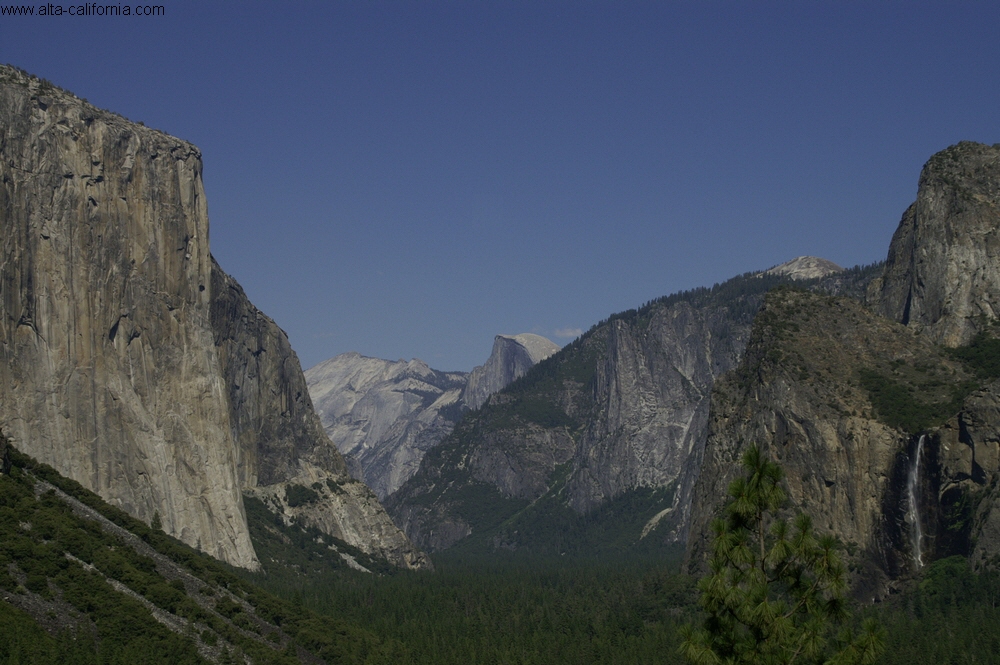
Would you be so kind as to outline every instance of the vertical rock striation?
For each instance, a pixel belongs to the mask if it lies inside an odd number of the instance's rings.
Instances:
[[[207,215],[200,153],[193,145],[100,110],[51,85],[8,67],[0,67],[0,423],[16,446],[146,522],[158,515],[165,531],[231,564],[254,569],[259,566],[248,533],[241,491],[286,482],[302,476],[330,478],[333,485],[349,482],[342,459],[323,433],[309,399],[299,364],[283,332],[248,302],[240,287],[217,267],[209,253]],[[376,551],[403,565],[420,558],[377,503],[367,499],[359,510],[370,524],[347,525],[335,534],[367,551]],[[368,526],[380,524],[377,536]]]
[[[873,285],[870,298],[878,311],[888,318],[919,329],[933,341],[952,347],[967,343],[989,322],[1000,317],[1000,144],[992,146],[968,142],[962,142],[936,154],[925,165],[920,176],[916,202],[907,209],[892,239],[883,277]]]
[[[606,357],[598,364],[594,382],[594,396],[599,416],[591,420],[579,439],[574,472],[569,483],[570,505],[581,514],[632,488],[665,486],[685,478],[688,462],[699,458],[708,416],[709,397],[715,377],[735,366],[746,343],[749,320],[739,321],[726,306],[697,307],[686,301],[654,310],[648,321],[637,324],[618,319],[610,322]],[[688,511],[683,492],[675,492],[676,519]]]
[[[0,274],[0,420],[18,447],[147,522],[158,512],[165,530],[217,557],[246,568],[258,565],[246,528],[236,463],[239,455],[229,429],[226,387],[220,377],[210,318],[212,263],[208,246],[208,222],[198,149],[186,142],[101,111],[45,83],[5,67],[0,70],[0,237],[3,247]]]
[[[213,259],[211,321],[223,379],[228,390],[231,431],[239,452],[238,467],[241,485],[249,487],[276,484],[297,476],[307,464],[341,476],[346,474],[346,465],[326,437],[312,403],[297,356],[291,348],[286,335],[274,322],[250,303],[240,285],[222,270]]]
[[[0,473],[5,474],[9,473],[11,468],[11,464],[10,447],[9,442],[5,435],[0,430]]]
[[[743,352],[752,319],[766,291],[789,277],[752,274],[735,278],[724,284],[666,297],[603,322],[493,397],[426,458],[419,471],[387,503],[388,510],[419,546],[442,550],[471,534],[496,529],[500,521],[513,517],[545,496],[579,515],[588,513],[629,492],[673,487],[673,505],[649,515],[649,530],[658,525],[674,541],[684,540],[691,488],[696,478],[704,443],[711,388],[717,376],[735,367]],[[545,535],[526,528],[499,536],[505,547],[529,546]]]

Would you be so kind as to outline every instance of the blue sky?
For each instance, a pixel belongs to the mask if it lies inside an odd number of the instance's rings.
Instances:
[[[305,367],[347,350],[390,359],[418,357],[437,368],[467,370],[486,359],[496,333],[536,332],[561,343],[610,314],[681,289],[704,285],[810,253],[847,266],[882,260],[902,212],[915,196],[919,169],[931,154],[960,140],[1000,143],[1000,11],[995,3],[845,2],[384,2],[216,3],[163,1],[164,17],[0,17],[0,61],[14,64],[107,108],[195,143],[203,150],[213,253],[261,309],[286,330]]]

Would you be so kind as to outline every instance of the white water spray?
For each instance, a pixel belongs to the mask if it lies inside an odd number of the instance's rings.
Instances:
[[[914,561],[918,569],[923,566],[922,555],[922,542],[923,536],[918,503],[920,465],[925,435],[920,435],[910,467],[907,482],[908,500],[909,504],[907,514],[908,520],[911,525],[911,541]]]

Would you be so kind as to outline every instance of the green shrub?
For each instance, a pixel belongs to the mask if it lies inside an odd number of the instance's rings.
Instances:
[[[899,428],[911,433],[918,433],[940,424],[959,411],[965,398],[975,386],[967,382],[953,386],[951,400],[943,402],[925,402],[918,398],[913,388],[873,370],[863,369],[860,373],[860,383],[868,392],[879,419],[891,427]]]
[[[316,502],[319,498],[317,492],[307,487],[293,483],[286,486],[285,499],[288,505],[293,508]]]
[[[980,377],[985,379],[1000,378],[1000,339],[994,338],[984,333],[980,333],[966,346],[948,350],[951,355],[964,363]]]

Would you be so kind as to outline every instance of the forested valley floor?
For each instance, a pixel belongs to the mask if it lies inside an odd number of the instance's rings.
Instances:
[[[346,624],[359,626],[376,634],[382,641],[403,644],[401,663],[607,664],[616,663],[679,663],[680,627],[700,621],[696,579],[681,573],[682,550],[647,548],[640,552],[569,557],[457,549],[434,555],[435,572],[400,571],[387,574],[366,574],[326,565],[313,535],[305,534],[294,542],[298,557],[291,566],[273,566],[267,574],[245,574],[246,578],[279,596]],[[994,572],[973,573],[964,557],[954,557],[928,564],[917,577],[901,585],[904,590],[875,605],[851,607],[857,623],[874,616],[887,630],[886,649],[879,662],[885,665],[971,663],[1000,663],[1000,575]],[[264,560],[271,550],[258,531],[255,543]],[[294,537],[294,530],[281,529],[287,537]]]
[[[129,517],[48,468],[19,455],[9,474],[0,476],[0,591],[0,664],[201,663],[208,662],[421,664],[426,663],[679,663],[680,627],[699,620],[697,581],[680,573],[681,552],[667,548],[646,547],[590,556],[552,556],[520,552],[455,550],[434,555],[435,572],[394,571],[355,551],[354,565],[367,565],[373,572],[360,572],[316,532],[268,520],[263,504],[247,502],[256,547],[266,571],[260,574],[229,569]],[[874,615],[888,630],[883,664],[1000,663],[1000,574],[972,571],[964,558],[955,557],[931,563],[885,602],[853,609],[857,620]]]

